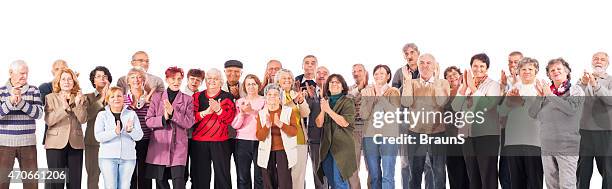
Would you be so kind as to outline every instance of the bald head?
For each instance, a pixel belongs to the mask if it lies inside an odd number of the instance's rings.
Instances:
[[[57,73],[58,73],[63,69],[68,67],[66,61],[61,59],[59,59],[55,61],[54,62],[52,65],[52,70],[51,70],[54,77]]]
[[[329,75],[329,70],[324,66],[320,66],[317,68],[316,75],[316,82],[318,86],[323,86],[323,85],[327,79]]]

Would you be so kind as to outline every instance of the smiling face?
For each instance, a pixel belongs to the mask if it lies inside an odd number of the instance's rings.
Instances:
[[[601,53],[601,52],[593,55],[592,60],[592,67],[595,72],[599,72],[600,73],[605,72],[609,64],[609,60],[607,55],[605,53]]]
[[[428,56],[424,55],[419,59],[418,67],[419,73],[420,74],[422,79],[427,80],[428,80],[433,76],[434,72],[434,68],[436,63],[434,58],[432,56]]]
[[[61,74],[59,83],[60,87],[60,90],[63,91],[69,92],[73,89],[74,85],[74,81],[71,75],[71,74],[65,72]]]
[[[373,75],[375,84],[379,85],[383,85],[388,83],[387,82],[390,77],[389,72],[388,74],[385,68],[381,67],[376,70],[375,69],[374,76]]]
[[[139,87],[144,85],[144,79],[145,79],[144,75],[142,75],[138,73],[132,73],[128,76],[127,81],[128,79],[128,85],[131,87]]]
[[[245,79],[244,83],[246,90],[247,95],[257,95],[259,88],[259,86],[256,81],[252,78],[247,78],[249,79]]]
[[[341,81],[336,77],[332,77],[329,82],[329,91],[331,95],[336,95],[341,93],[343,89],[343,86]]]
[[[22,86],[26,84],[27,84],[28,74],[29,70],[27,66],[25,65],[20,65],[14,70],[9,70],[10,80],[11,84],[16,87],[18,86]]]
[[[65,69],[66,67],[67,69],[67,65],[65,61],[59,60],[55,62],[52,66],[52,72],[53,76],[54,76],[61,72],[61,70]]]
[[[275,89],[270,89],[272,90],[268,90],[266,94],[266,102],[267,104],[276,105],[280,105],[280,91],[279,91]]]
[[[210,72],[206,74],[206,85],[207,89],[217,91],[215,90],[220,90],[221,86],[221,75],[216,72]]]
[[[471,69],[474,75],[474,77],[483,77],[487,75],[487,72],[488,68],[486,64],[480,60],[476,59],[475,58],[471,66]]]
[[[173,91],[177,91],[181,89],[180,88],[182,81],[183,77],[182,77],[181,73],[175,73],[174,76],[168,77],[167,76],[166,81],[168,84],[168,88]]]
[[[291,90],[291,89],[293,85],[293,79],[289,73],[285,72],[280,72],[281,76],[280,74],[279,84],[283,90],[287,91]]]
[[[518,71],[519,68],[518,67],[519,61],[524,57],[520,55],[513,55],[508,57],[508,69],[510,70],[511,74],[519,74],[515,71]]]
[[[352,74],[354,79],[356,83],[358,83],[365,80],[366,78],[366,74],[367,74],[363,66],[359,65],[355,65],[354,67],[353,65]]]
[[[270,61],[267,66],[266,70],[266,74],[270,76],[272,78],[274,78],[276,74],[282,67],[281,63],[277,61]]]
[[[241,68],[235,67],[227,67],[229,68],[225,68],[225,73],[228,83],[229,83],[233,84],[238,82],[241,76],[242,70]]]
[[[531,83],[536,80],[535,79],[537,71],[537,69],[534,63],[528,63],[523,65],[519,68],[519,72],[520,78],[522,82],[527,84]]]
[[[561,83],[567,80],[568,78],[568,74],[569,74],[567,70],[563,65],[562,63],[558,62],[559,63],[554,63],[551,65],[550,66],[548,70],[548,75],[551,80],[556,83]]]
[[[146,71],[148,70],[149,66],[149,58],[147,54],[145,53],[137,53],[133,55],[132,59],[131,64],[133,67],[137,67],[137,66],[141,67]]]
[[[109,93],[108,102],[109,100],[109,104],[112,108],[116,108],[118,109],[123,107],[124,105],[124,96],[121,90],[114,90],[110,95]]]

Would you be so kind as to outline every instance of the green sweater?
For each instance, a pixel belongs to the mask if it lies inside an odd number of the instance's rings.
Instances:
[[[338,167],[343,180],[348,180],[357,169],[356,160],[356,154],[354,148],[355,145],[353,137],[355,114],[355,109],[354,100],[346,96],[342,96],[331,109],[339,115],[342,115],[349,124],[347,127],[340,127],[329,115],[325,114],[323,126],[323,134],[320,145],[320,165],[317,171],[318,176],[322,179],[324,175],[321,164],[329,152],[331,152],[333,157],[336,161]]]

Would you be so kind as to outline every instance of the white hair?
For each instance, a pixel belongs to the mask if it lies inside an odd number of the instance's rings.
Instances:
[[[212,74],[215,75],[213,74],[217,74],[219,76],[219,80],[222,85],[224,82],[222,73],[219,69],[213,68],[212,68],[208,70],[205,75],[208,76]]]
[[[9,74],[10,73],[15,70],[17,70],[22,66],[26,67],[27,69],[28,67],[25,61],[23,60],[16,60],[14,61],[10,64],[9,70]]]

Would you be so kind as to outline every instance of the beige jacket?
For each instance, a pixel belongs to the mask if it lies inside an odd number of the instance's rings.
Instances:
[[[69,106],[68,110],[63,108],[65,103],[68,103],[57,93],[52,93],[46,96],[45,117],[45,121],[49,128],[46,134],[45,145],[45,149],[63,149],[69,143],[73,149],[84,149],[84,140],[82,126],[87,120],[87,109],[88,105],[87,98],[84,98],[82,106],[75,104],[75,99],[71,98],[68,102]]]

